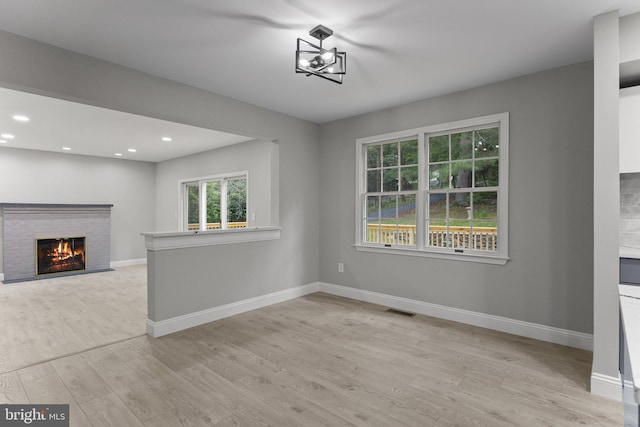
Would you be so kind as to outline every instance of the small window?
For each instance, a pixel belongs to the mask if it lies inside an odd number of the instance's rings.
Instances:
[[[181,188],[184,202],[183,209],[183,230],[209,230],[247,227],[247,174],[233,174],[211,177],[185,180],[181,181]]]
[[[356,247],[360,250],[377,250],[414,255],[505,264],[508,256],[508,113],[431,126],[357,140],[358,199],[356,203]]]

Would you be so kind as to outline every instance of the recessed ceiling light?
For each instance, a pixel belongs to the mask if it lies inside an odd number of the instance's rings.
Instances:
[[[14,139],[14,135],[6,133],[2,133],[4,134],[0,134],[0,138],[1,137],[5,139]]]
[[[165,136],[165,137],[160,138],[163,140],[161,141],[167,142],[171,142],[172,140],[172,138],[170,137]]]
[[[24,122],[29,122],[30,120],[30,118],[24,115],[17,114],[12,117],[15,121]]]
[[[133,153],[137,152],[137,150],[135,149],[131,148],[126,151]]]
[[[8,142],[5,140],[0,140],[0,143],[5,144]]]
[[[121,153],[114,153],[116,154],[114,155],[119,157],[124,155]]]
[[[69,151],[72,149],[69,147],[62,147],[62,150]]]

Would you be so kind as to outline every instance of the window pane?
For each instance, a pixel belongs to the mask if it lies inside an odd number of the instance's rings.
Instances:
[[[393,223],[397,217],[397,195],[391,195],[393,196],[386,195],[388,196],[381,196],[381,217],[384,223],[386,219],[394,219]]]
[[[379,168],[381,165],[380,159],[381,159],[380,153],[381,147],[380,145],[376,145],[372,146],[367,146],[367,168],[370,169]]]
[[[367,172],[367,192],[381,192],[381,170],[372,170]]]
[[[415,228],[416,210],[416,194],[411,194],[409,195],[400,195],[398,198],[398,217],[401,223],[413,225]]]
[[[450,247],[458,249],[469,249],[471,246],[471,232],[470,221],[458,220],[453,220],[449,222],[448,234],[448,238],[451,246]]]
[[[417,165],[412,167],[404,167],[400,169],[401,178],[400,181],[400,191],[410,191],[418,189],[418,169]]]
[[[410,141],[404,141],[400,143],[400,155],[401,165],[418,165],[418,140],[412,140]]]
[[[447,227],[444,221],[430,221],[427,230],[426,245],[433,247],[449,247],[448,243],[447,232]]]
[[[475,187],[482,187],[499,186],[499,179],[498,159],[494,159],[492,160],[481,160],[475,162]]]
[[[378,220],[367,220],[366,235],[366,242],[376,243],[380,243],[380,228]]]
[[[474,224],[477,226],[484,226],[485,224],[493,224],[497,218],[497,192],[477,192],[473,194],[473,214]]]
[[[409,245],[414,246],[416,243],[416,197],[415,193],[410,195],[400,195],[398,198],[398,225],[397,244],[402,245]]]
[[[483,222],[483,226],[477,226],[475,220],[474,222],[472,241],[472,249],[490,251],[497,251],[498,247],[497,246],[497,222]]]
[[[456,160],[471,159],[473,152],[473,132],[464,132],[451,135],[451,160]]]
[[[428,197],[428,218],[433,221],[434,220],[439,219],[443,221],[446,219],[447,203],[447,194],[430,194]]]
[[[388,166],[398,166],[398,142],[394,143],[383,144],[382,149],[383,147],[383,166],[387,167]]]
[[[499,133],[498,128],[493,128],[489,129],[486,129],[475,131],[475,154],[476,158],[491,157],[497,157],[499,154]]]
[[[246,221],[246,179],[242,178],[243,179],[231,179],[227,181],[227,228],[242,228],[247,226]]]
[[[443,164],[430,165],[429,170],[429,189],[440,189],[449,188],[449,163]]]
[[[220,181],[211,181],[206,183],[206,192],[207,204],[206,208],[207,216],[207,229],[219,229],[221,226],[220,197]]]
[[[429,140],[429,163],[438,162],[449,161],[449,135],[442,135],[444,136],[430,137]]]
[[[370,219],[375,219],[377,220],[380,216],[379,212],[380,200],[379,196],[368,196],[367,199],[367,218]]]
[[[472,188],[472,161],[464,161],[462,162],[456,162],[451,164],[451,181],[453,188]]]
[[[367,205],[366,236],[366,241],[369,242],[378,243],[380,239],[379,234],[379,218],[380,196],[367,196]]]
[[[398,171],[397,167],[392,169],[383,169],[383,192],[393,192],[398,191]]]
[[[449,193],[449,219],[471,219],[471,197],[470,193]]]
[[[193,183],[191,184],[186,184],[185,187],[187,198],[187,216],[188,230],[198,230],[199,228],[200,211],[199,200],[200,202],[199,183]]]

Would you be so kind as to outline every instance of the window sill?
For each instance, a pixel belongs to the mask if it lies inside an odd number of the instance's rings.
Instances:
[[[390,254],[391,255],[400,255],[418,257],[450,260],[498,265],[505,265],[509,261],[509,257],[488,256],[480,255],[476,253],[454,253],[431,252],[415,249],[405,248],[372,246],[355,244],[354,246],[357,251],[366,252]]]
[[[271,226],[266,227],[260,227],[236,229],[197,231],[175,232],[149,232],[141,233],[145,238],[145,245],[147,250],[154,251],[219,245],[226,244],[241,243],[274,240],[280,239],[281,227]]]

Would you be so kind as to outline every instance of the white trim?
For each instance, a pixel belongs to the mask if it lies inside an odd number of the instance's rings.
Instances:
[[[326,283],[320,283],[320,291],[330,294],[390,307],[396,309],[430,316],[481,327],[512,334],[591,351],[593,350],[593,335],[527,322],[460,309],[374,292]]]
[[[390,254],[417,256],[500,265],[505,265],[509,261],[508,246],[509,142],[509,112],[496,114],[444,123],[356,139],[355,220],[355,246],[357,250]],[[480,128],[486,125],[494,125],[498,124],[500,135],[499,168],[500,184],[497,188],[498,204],[497,220],[498,232],[498,247],[495,255],[486,255],[481,251],[467,249],[463,251],[447,248],[438,248],[427,246],[425,240],[425,194],[428,189],[426,153],[425,137],[429,135],[472,128]],[[416,245],[411,247],[394,245],[372,244],[365,242],[365,225],[367,221],[364,195],[366,195],[366,145],[384,143],[407,138],[417,138],[419,155],[419,185],[416,201]]]
[[[591,373],[591,392],[592,394],[608,398],[617,401],[622,401],[623,393],[622,385],[620,377],[613,377],[593,372]]]
[[[353,245],[357,251],[365,252],[382,253],[392,255],[401,255],[418,257],[442,259],[448,260],[500,265],[506,265],[510,258],[506,257],[493,256],[489,255],[485,256],[481,255],[477,252],[472,253],[468,253],[463,256],[459,254],[423,250],[398,246],[390,248],[379,246],[372,246],[361,244],[363,245]]]
[[[4,274],[2,273],[0,273],[0,281],[4,281]]]
[[[281,227],[256,227],[252,228],[224,229],[200,231],[174,232],[157,232],[141,233],[145,238],[145,245],[147,250],[152,251],[209,246],[236,243],[254,242],[259,241],[276,240],[280,239]]]
[[[147,334],[155,338],[228,317],[289,300],[317,292],[319,288],[319,282],[292,288],[281,291],[244,300],[172,318],[155,322],[148,318],[146,326]]]
[[[145,258],[141,258],[143,259],[134,259],[117,261],[113,261],[110,263],[110,267],[113,268],[123,267],[137,265],[142,265],[147,263],[147,259]]]

